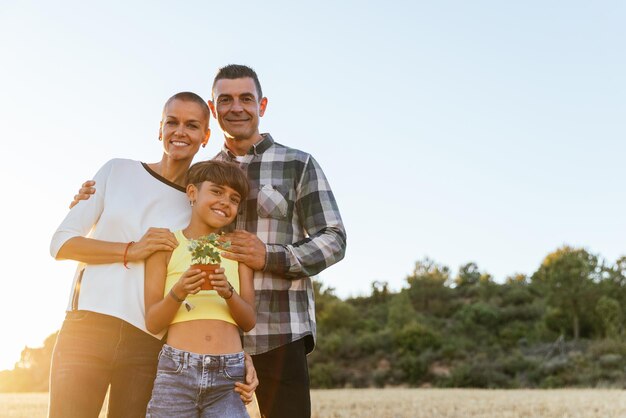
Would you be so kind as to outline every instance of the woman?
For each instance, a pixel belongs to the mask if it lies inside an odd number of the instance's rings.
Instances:
[[[99,186],[94,196],[72,208],[53,236],[51,244],[51,253],[55,258],[79,261],[67,313],[54,350],[51,371],[49,417],[98,417],[107,389],[110,385],[108,417],[144,417],[155,376],[157,357],[162,345],[163,332],[153,335],[146,330],[144,314],[144,259],[158,251],[172,251],[178,244],[170,230],[180,229],[188,224],[190,211],[185,192],[187,170],[200,147],[206,145],[210,136],[208,105],[195,93],[184,92],[172,96],[164,106],[159,134],[164,150],[161,162],[149,164],[123,159],[110,160],[100,169],[94,178]],[[258,383],[250,362],[246,362],[249,370],[245,380],[251,385],[239,385],[236,389],[247,401]]]

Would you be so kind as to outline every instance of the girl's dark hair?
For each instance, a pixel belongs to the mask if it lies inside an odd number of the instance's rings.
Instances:
[[[240,194],[242,202],[246,199],[249,193],[249,184],[246,176],[243,170],[237,165],[233,163],[222,161],[217,161],[212,160],[208,161],[204,161],[193,164],[189,169],[187,175],[187,183],[196,185],[198,189],[205,180],[221,186],[225,185],[232,188]]]

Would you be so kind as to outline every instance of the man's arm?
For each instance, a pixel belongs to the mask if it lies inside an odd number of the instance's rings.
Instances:
[[[289,245],[267,244],[267,251],[265,271],[279,274],[287,278],[296,278],[315,275],[342,259],[345,254],[347,236],[334,195],[328,182],[321,168],[312,156],[309,156],[301,178],[296,188],[296,195],[295,208],[297,212],[308,237]]]
[[[299,241],[287,245],[270,243],[265,244],[254,234],[239,230],[227,235],[224,239],[231,241],[231,245],[225,257],[244,263],[253,269],[267,271],[291,279],[315,275],[343,258],[345,254],[346,242],[346,232],[334,196],[321,168],[313,158],[309,156],[302,175],[296,186],[296,196],[295,207],[307,237]]]

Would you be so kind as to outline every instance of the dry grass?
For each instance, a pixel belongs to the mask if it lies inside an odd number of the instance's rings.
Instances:
[[[471,418],[536,418],[541,417],[558,418],[609,418],[626,417],[626,391],[591,389],[579,390],[573,389],[551,390],[475,390],[453,389],[347,389],[343,390],[312,391],[313,418],[375,417],[380,418]]]
[[[366,418],[370,417],[383,418],[533,418],[626,418],[626,391],[593,389],[529,390],[393,389],[346,389],[342,390],[312,390],[313,418],[338,418],[351,417]],[[5,418],[45,418],[47,408],[47,394],[0,394],[0,417]]]

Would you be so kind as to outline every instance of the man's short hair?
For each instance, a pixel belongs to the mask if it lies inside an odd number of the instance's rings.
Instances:
[[[201,97],[195,93],[191,92],[179,92],[168,99],[165,104],[163,108],[163,115],[165,112],[165,110],[169,104],[175,100],[177,100],[189,102],[193,102],[197,104],[201,107],[203,113],[206,118],[208,124],[210,117],[210,110],[206,101]]]
[[[187,173],[187,183],[196,185],[198,189],[205,180],[221,186],[225,185],[237,191],[241,197],[242,203],[246,199],[249,193],[249,184],[246,175],[242,169],[236,164],[224,161],[209,160],[196,163],[191,166]]]
[[[222,79],[227,79],[252,78],[255,84],[259,100],[263,97],[262,90],[258,77],[255,71],[251,68],[247,66],[243,65],[234,64],[230,64],[223,67],[218,70],[213,82],[212,89],[212,96],[217,82]]]

